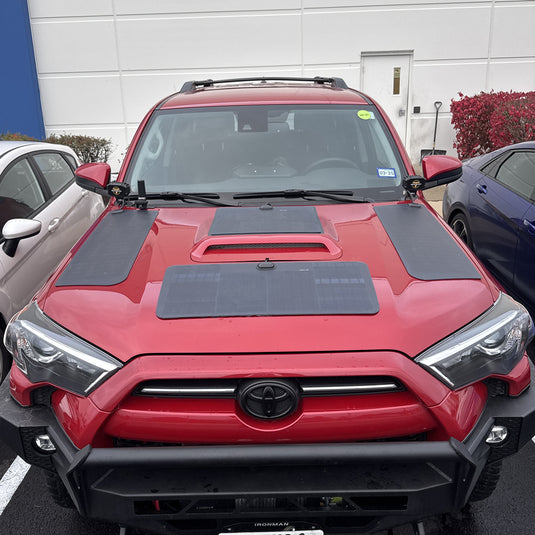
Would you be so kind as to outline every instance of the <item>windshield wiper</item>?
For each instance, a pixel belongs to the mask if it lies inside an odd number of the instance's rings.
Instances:
[[[190,201],[201,202],[212,205],[225,207],[230,206],[238,206],[235,204],[222,202],[213,199],[219,199],[220,195],[216,193],[184,193],[169,191],[168,192],[148,193],[141,195],[132,194],[128,196],[128,200],[134,201],[138,204],[144,201],[159,200],[170,201],[179,200],[187,202]]]
[[[260,192],[241,193],[233,195],[233,199],[247,199],[269,197],[300,198],[313,197],[320,197],[341,202],[360,203],[365,203],[374,202],[370,199],[361,197],[347,198],[355,196],[352,190],[314,190],[292,189],[288,189],[287,190]]]

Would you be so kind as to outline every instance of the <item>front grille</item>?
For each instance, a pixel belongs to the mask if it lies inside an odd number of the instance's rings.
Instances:
[[[31,399],[33,405],[41,405],[50,406],[52,394],[56,391],[55,387],[48,386],[44,386],[36,389],[31,392]]]
[[[404,511],[407,507],[408,499],[406,495],[398,496],[336,496],[328,497],[322,496],[276,497],[234,498],[215,498],[192,500],[141,500],[134,502],[135,513],[144,515],[153,514],[182,514],[186,515],[207,514],[226,514],[265,513],[272,512],[285,513],[298,511],[302,513],[335,512],[380,511],[388,510],[393,511]]]
[[[489,378],[484,381],[487,387],[488,394],[490,397],[507,396],[508,394],[508,384],[504,381],[494,378]]]
[[[113,446],[117,448],[147,447],[180,447],[184,445],[181,443],[175,443],[159,442],[151,441],[137,440],[127,439],[119,437],[114,437],[113,442]]]
[[[405,390],[403,386],[398,380],[391,377],[378,376],[374,377],[367,376],[363,377],[342,377],[290,378],[299,386],[302,397],[339,396],[366,394],[381,394],[397,392]],[[145,382],[139,385],[134,392],[134,396],[166,397],[179,398],[200,398],[211,399],[234,398],[238,391],[241,381],[240,379],[211,379],[207,380],[158,380]]]
[[[274,377],[215,379],[157,379],[140,382],[107,421],[104,433],[115,440],[115,448],[193,445],[206,445],[331,442],[336,443],[372,442],[377,440],[410,441],[427,439],[419,434],[434,432],[437,424],[428,411],[396,377],[389,376]],[[388,427],[377,427],[377,420],[392,422]]]

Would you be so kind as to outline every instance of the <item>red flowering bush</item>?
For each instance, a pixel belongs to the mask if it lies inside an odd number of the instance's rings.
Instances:
[[[472,97],[459,93],[460,100],[451,102],[452,123],[456,131],[456,141],[454,145],[460,159],[469,158],[492,151],[507,145],[535,138],[535,92],[512,92],[497,92],[481,93]]]
[[[489,133],[489,139],[494,149],[512,144],[535,139],[535,92],[531,92],[516,100],[503,103],[497,106],[490,119],[491,125]]]

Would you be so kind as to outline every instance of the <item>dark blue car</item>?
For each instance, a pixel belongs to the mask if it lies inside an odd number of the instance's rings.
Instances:
[[[456,233],[477,255],[508,292],[527,307],[535,318],[535,141],[508,146],[485,155],[464,161],[462,178],[448,185],[443,200],[443,216]]]

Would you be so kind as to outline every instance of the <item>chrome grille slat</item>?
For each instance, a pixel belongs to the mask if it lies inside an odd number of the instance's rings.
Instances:
[[[215,388],[177,387],[142,387],[139,393],[145,395],[160,395],[182,397],[226,397],[233,396],[235,392],[236,388]]]
[[[404,390],[400,382],[390,377],[335,377],[307,378],[303,377],[285,378],[283,379],[291,379],[298,384],[303,397],[336,396],[371,394],[398,392]],[[187,398],[235,398],[241,379],[225,380],[214,379],[210,380],[193,380],[170,380],[150,381],[139,385],[134,394],[141,396]]]
[[[306,386],[302,387],[302,390],[305,395],[323,395],[327,394],[340,395],[355,393],[382,392],[386,391],[399,390],[399,388],[394,382],[380,384],[378,383],[367,385],[356,385],[334,386]]]

